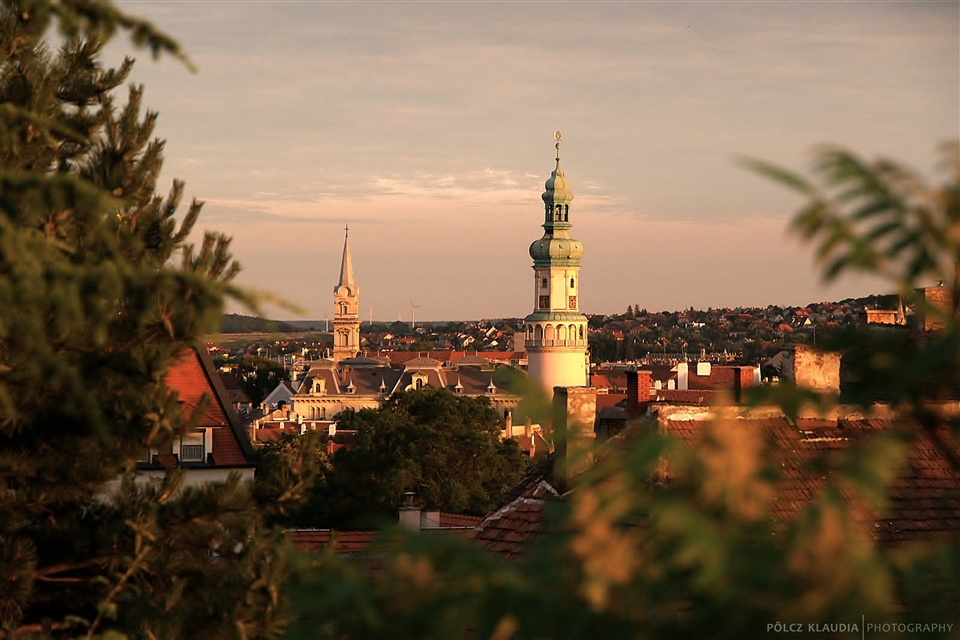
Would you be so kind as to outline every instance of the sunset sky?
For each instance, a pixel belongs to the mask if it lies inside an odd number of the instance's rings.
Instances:
[[[805,171],[818,144],[837,143],[870,158],[891,155],[934,179],[935,146],[960,132],[960,2],[941,2],[178,2],[119,2],[121,9],[149,20],[178,39],[199,72],[194,73],[169,56],[156,62],[139,50],[132,80],[146,84],[144,104],[160,113],[157,135],[167,140],[163,192],[175,177],[186,181],[187,195],[206,201],[199,226],[233,235],[235,256],[244,267],[239,283],[301,305],[306,319],[332,316],[332,289],[338,278],[344,226],[348,224],[363,319],[408,320],[414,303],[418,321],[522,317],[534,306],[529,244],[541,236],[543,185],[554,165],[553,131],[563,131],[561,162],[576,198],[571,207],[572,235],[584,243],[579,304],[584,313],[619,313],[632,304],[652,310],[796,304],[888,291],[884,283],[850,279],[825,288],[811,265],[811,250],[787,233],[787,224],[802,200],[736,164],[743,155]],[[105,57],[113,65],[132,48],[118,38]],[[268,306],[266,315],[281,319],[299,317],[287,310]]]

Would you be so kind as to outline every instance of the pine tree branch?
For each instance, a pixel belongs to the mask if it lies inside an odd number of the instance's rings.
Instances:
[[[63,563],[40,569],[34,571],[34,579],[42,581],[53,582],[80,581],[83,579],[77,578],[51,578],[50,576],[102,564],[109,559],[105,556],[101,556],[77,563]]]

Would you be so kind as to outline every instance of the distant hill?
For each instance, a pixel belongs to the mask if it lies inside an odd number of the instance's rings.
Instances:
[[[270,320],[257,317],[234,314],[223,314],[221,332],[224,334],[269,332],[286,333],[302,331],[312,327],[303,327],[299,321],[294,322]],[[322,329],[322,320],[319,325]]]

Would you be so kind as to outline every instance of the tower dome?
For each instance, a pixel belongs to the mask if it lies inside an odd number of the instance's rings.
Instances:
[[[583,245],[578,240],[568,237],[545,236],[531,243],[529,252],[536,264],[547,262],[558,264],[578,264],[583,255]]]
[[[541,197],[544,202],[549,204],[562,203],[568,203],[573,200],[574,196],[570,188],[569,182],[565,177],[563,170],[559,168],[559,151],[556,158],[557,166],[545,183],[545,190]]]

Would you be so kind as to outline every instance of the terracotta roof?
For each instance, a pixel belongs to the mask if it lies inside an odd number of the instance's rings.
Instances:
[[[606,408],[614,407],[625,401],[627,396],[625,391],[621,392],[601,394],[597,394],[596,399],[596,407],[598,412]]]
[[[333,553],[346,554],[370,551],[373,541],[378,533],[374,531],[335,531],[328,529],[312,529],[310,530],[297,530],[293,532],[291,542],[296,549],[302,552],[316,552],[333,544]]]
[[[452,514],[441,512],[440,517],[440,527],[444,528],[467,527],[475,527],[483,520],[483,516],[477,516],[456,514]]]
[[[511,558],[521,553],[528,540],[542,531],[544,518],[543,507],[545,500],[558,498],[557,490],[545,479],[541,479],[535,483],[528,486],[525,491],[502,507],[488,515],[477,525],[475,538],[483,547]]]
[[[253,466],[253,452],[249,440],[229,402],[227,392],[208,354],[204,351],[186,349],[167,371],[166,383],[182,404],[185,416],[191,416],[203,402],[206,402],[196,427],[212,430],[211,459],[214,466],[232,467]],[[156,456],[156,462],[162,466],[175,466],[176,457],[172,454],[162,453]]]
[[[210,381],[199,359],[198,353],[192,349],[183,352],[177,361],[169,368],[166,378],[167,385],[177,394],[182,406],[185,418],[192,415],[203,400],[207,401],[197,426],[202,427],[229,426],[229,420],[222,404],[218,399]]]
[[[656,389],[651,391],[652,395],[651,400],[675,403],[709,405],[714,402],[716,392],[712,390],[693,390],[689,389],[685,390],[673,389]]]
[[[960,455],[960,446],[945,427],[933,435],[921,432],[913,439],[907,462],[889,488],[887,507],[879,514],[847,492],[844,497],[862,519],[873,522],[875,539],[886,545],[931,536],[956,536],[960,529],[960,474],[950,460]],[[890,420],[846,420],[796,426],[783,417],[737,419],[738,428],[754,429],[764,433],[769,455],[778,461],[781,473],[771,505],[774,515],[784,520],[792,519],[824,489],[829,478],[820,471],[813,471],[808,465],[817,457],[850,447],[865,436],[895,426]],[[541,533],[544,525],[543,505],[546,500],[561,498],[550,473],[554,455],[530,469],[518,485],[502,498],[497,508],[478,525],[475,539],[488,549],[512,557],[520,554],[531,538]],[[689,446],[697,446],[707,423],[701,420],[661,420],[659,426]],[[636,429],[626,431],[620,441],[626,447],[637,433]],[[649,428],[650,422],[634,424],[637,429]]]
[[[212,451],[211,453],[213,464],[218,467],[237,466],[246,466],[248,462],[241,449],[233,433],[229,430],[225,428],[217,428],[212,430]]]
[[[496,509],[485,517],[476,527],[475,539],[485,548],[511,558],[521,553],[528,540],[542,531],[544,518],[542,507],[546,500],[559,499],[559,492],[553,483],[552,474],[554,455],[550,455],[531,466],[518,484],[502,497]]]
[[[862,503],[853,504],[854,498],[850,492],[844,495],[861,518],[874,521],[874,535],[882,543],[887,544],[934,535],[956,535],[960,528],[960,472],[953,468],[947,456],[929,433],[920,431],[912,441],[907,463],[890,486],[887,507],[878,514]],[[792,518],[826,487],[827,475],[812,472],[805,465],[819,455],[847,448],[867,435],[894,426],[889,420],[842,420],[832,426],[806,429],[796,427],[783,418],[738,420],[743,428],[760,429],[766,434],[771,454],[778,457],[782,474],[772,506],[774,513],[784,519]],[[669,420],[662,423],[664,429],[689,445],[696,445],[702,434],[705,422],[693,420]],[[945,428],[937,435],[960,456],[960,447]]]

